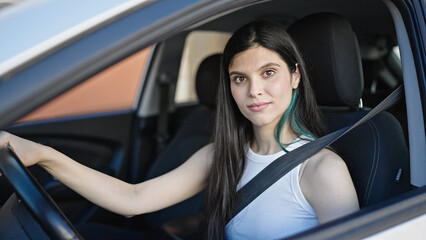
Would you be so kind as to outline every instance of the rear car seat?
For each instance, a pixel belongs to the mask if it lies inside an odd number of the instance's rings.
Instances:
[[[146,180],[159,176],[172,170],[179,166],[198,150],[209,143],[211,141],[215,117],[215,110],[217,91],[220,74],[220,68],[221,54],[216,54],[210,56],[203,60],[198,69],[196,77],[196,90],[199,101],[199,105],[187,116],[171,141],[163,151],[153,163],[147,175]],[[162,228],[165,223],[175,219],[178,219],[195,214],[201,211],[203,204],[203,193],[200,193],[195,196],[171,207],[149,214],[145,214],[145,218],[149,225],[158,230]]]

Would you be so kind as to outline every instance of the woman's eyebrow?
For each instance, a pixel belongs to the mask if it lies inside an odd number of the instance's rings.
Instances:
[[[270,62],[272,63],[267,63],[258,68],[257,72],[258,71],[259,71],[265,68],[273,66],[277,66],[279,67],[281,66],[277,63]],[[236,74],[239,75],[244,75],[244,73],[236,71],[233,71],[228,74],[230,75]]]
[[[236,74],[239,75],[245,75],[241,72],[235,71],[233,71],[228,74],[230,75]]]
[[[272,63],[267,63],[260,67],[259,67],[258,71],[268,67],[275,66],[279,67],[281,66],[277,63],[270,62]]]

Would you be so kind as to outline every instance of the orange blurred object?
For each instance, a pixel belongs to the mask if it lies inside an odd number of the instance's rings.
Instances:
[[[151,48],[148,47],[101,72],[42,106],[17,122],[22,122],[78,115],[93,113],[106,112],[120,110],[131,109],[134,103],[138,88],[143,72],[145,64]]]

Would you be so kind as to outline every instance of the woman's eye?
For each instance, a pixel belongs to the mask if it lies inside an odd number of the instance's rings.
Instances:
[[[265,70],[263,74],[264,76],[265,77],[270,77],[274,75],[275,73],[275,71],[273,70],[266,70],[266,72]]]
[[[234,76],[234,82],[237,84],[239,84],[243,82],[244,81],[244,77],[240,76],[236,76],[235,78]]]

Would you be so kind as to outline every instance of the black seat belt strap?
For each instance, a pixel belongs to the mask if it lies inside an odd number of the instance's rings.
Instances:
[[[331,144],[345,134],[394,104],[403,94],[403,87],[401,85],[385,99],[357,122],[317,139],[283,155],[275,160],[259,173],[238,191],[238,199],[232,217],[235,216],[268,188],[294,168],[307,159],[311,157],[323,149]]]
[[[157,153],[159,153],[163,150],[167,143],[169,139],[168,124],[168,115],[169,103],[170,99],[169,96],[171,81],[172,81],[170,73],[164,73],[160,75],[158,83],[160,88],[159,110],[160,110],[158,117],[157,132],[156,136],[157,146]]]

